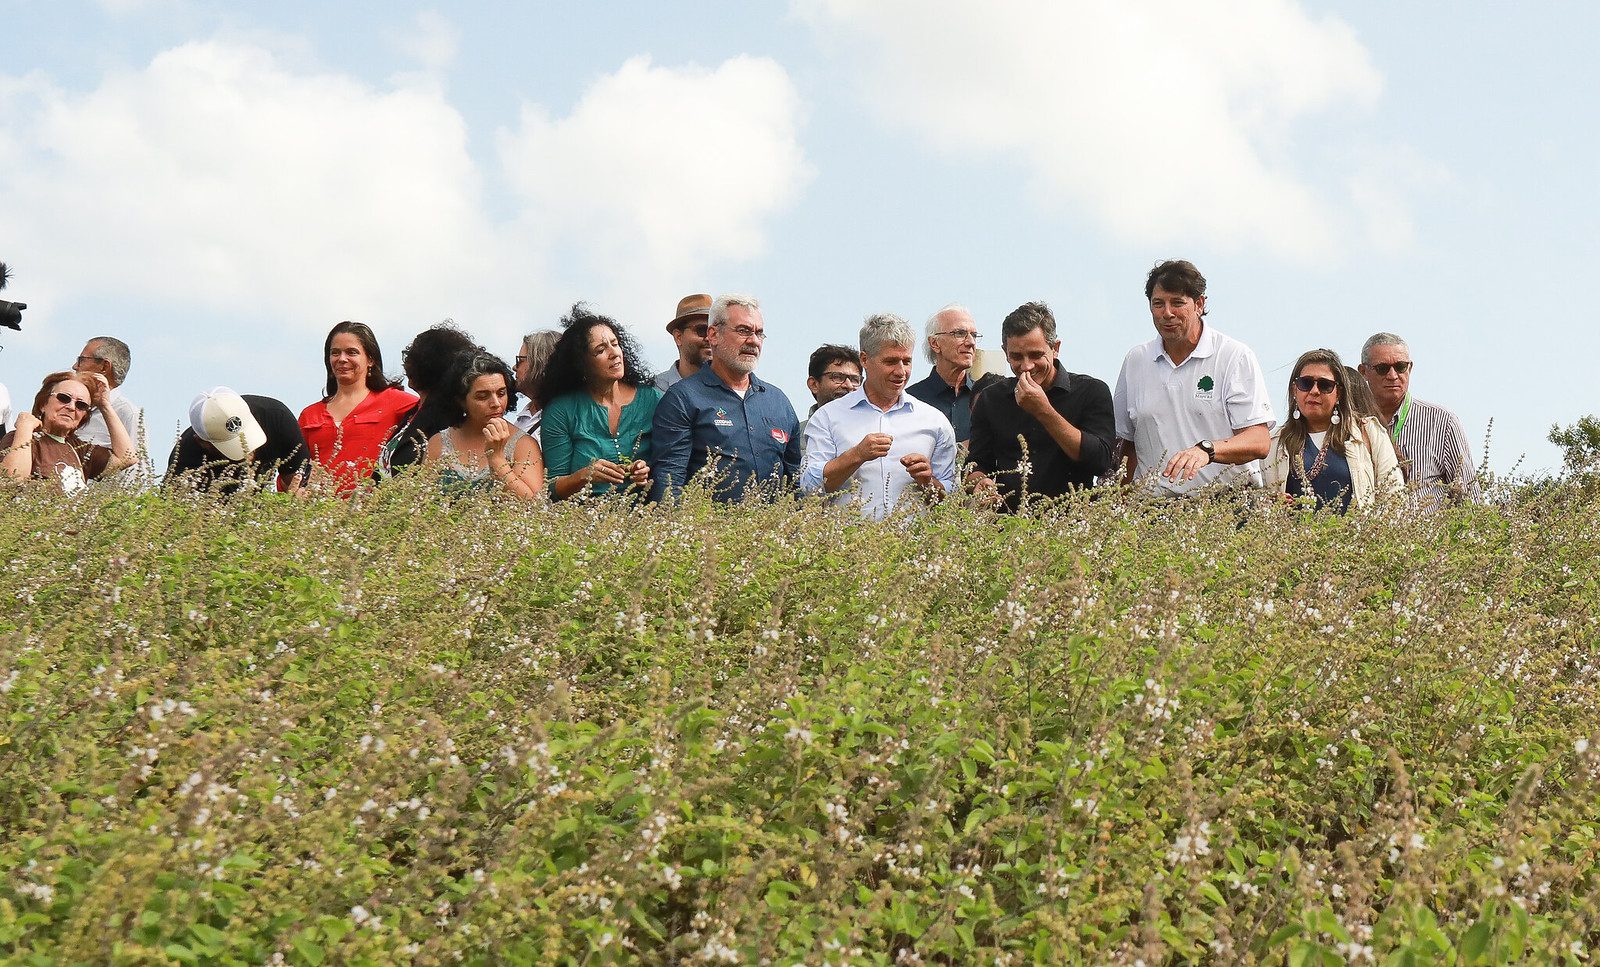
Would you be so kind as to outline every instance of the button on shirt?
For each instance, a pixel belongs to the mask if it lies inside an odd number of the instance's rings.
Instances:
[[[841,489],[828,495],[830,503],[857,502],[864,516],[880,520],[892,510],[906,489],[915,483],[899,460],[909,454],[927,455],[935,479],[950,493],[956,486],[956,439],[950,423],[938,409],[906,393],[885,412],[868,400],[864,388],[860,388],[819,408],[807,422],[805,442],[805,465],[799,485],[805,493],[824,493],[824,466],[872,433],[886,433],[894,438],[887,456],[864,462]]]
[[[793,482],[798,476],[801,462],[798,420],[790,402],[779,388],[752,375],[750,385],[743,396],[728,387],[709,364],[674,384],[657,405],[653,420],[653,500],[676,496],[687,482],[714,461],[713,496],[718,500],[739,501],[752,482]]]
[[[973,433],[968,458],[973,466],[996,482],[1009,510],[1018,510],[1024,482],[1019,471],[1025,457],[1018,436],[1027,443],[1027,461],[1031,470],[1025,485],[1029,496],[1058,497],[1076,488],[1093,487],[1095,478],[1110,471],[1115,434],[1111,392],[1103,381],[1087,375],[1070,373],[1057,363],[1051,383],[1043,389],[1053,409],[1081,433],[1079,460],[1069,458],[1042,423],[1016,403],[1016,378],[998,381],[979,395],[973,406]]]
[[[1249,347],[1205,324],[1197,347],[1181,365],[1173,364],[1159,337],[1136,347],[1125,356],[1114,394],[1116,436],[1135,444],[1136,479],[1152,482],[1165,494],[1182,495],[1216,483],[1261,486],[1262,475],[1260,460],[1236,466],[1211,462],[1188,482],[1171,481],[1159,475],[1173,455],[1204,440],[1225,440],[1240,430],[1265,423],[1271,431],[1274,421],[1264,376],[1256,356]]]
[[[997,374],[986,374],[976,382],[968,375],[964,376],[959,393],[935,369],[924,379],[907,387],[907,393],[939,410],[950,421],[958,442],[967,442],[971,436],[971,412],[978,392],[1002,380]]]

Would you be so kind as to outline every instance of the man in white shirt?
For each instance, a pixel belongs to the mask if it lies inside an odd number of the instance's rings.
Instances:
[[[1148,275],[1144,291],[1158,338],[1133,348],[1125,357],[1114,394],[1114,416],[1126,481],[1142,480],[1168,495],[1188,495],[1211,484],[1261,486],[1261,461],[1269,452],[1274,420],[1264,375],[1253,350],[1206,324],[1206,279],[1193,264],[1178,259],[1157,264]]]
[[[131,351],[126,343],[114,337],[98,336],[88,340],[71,368],[82,374],[94,374],[104,377],[109,387],[107,402],[116,412],[131,440],[137,459],[132,466],[107,478],[124,484],[145,485],[150,483],[142,409],[121,393],[120,387],[126,378],[131,364]],[[77,431],[78,437],[89,444],[110,447],[110,433],[103,415],[96,409]]]
[[[885,313],[868,317],[860,331],[860,347],[865,377],[861,387],[820,407],[810,418],[805,433],[805,462],[799,486],[802,492],[828,494],[833,502],[854,501],[866,518],[883,519],[910,488],[933,499],[956,487],[957,457],[955,434],[950,422],[937,408],[905,393],[912,371],[917,336],[902,317]]]

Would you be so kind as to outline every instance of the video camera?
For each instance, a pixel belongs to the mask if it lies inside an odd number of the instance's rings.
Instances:
[[[26,309],[27,305],[23,303],[0,300],[0,325],[20,331],[21,317],[22,311]],[[10,277],[9,269],[4,263],[0,263],[0,289],[4,288]]]

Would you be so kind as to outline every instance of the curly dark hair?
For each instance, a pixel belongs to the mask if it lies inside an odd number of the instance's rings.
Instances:
[[[582,303],[577,303],[560,323],[563,332],[552,351],[539,384],[535,401],[537,408],[544,409],[552,400],[569,393],[583,391],[587,385],[590,354],[588,346],[589,332],[597,326],[605,325],[615,334],[623,355],[624,373],[620,382],[637,387],[649,379],[637,342],[615,319],[595,313]]]
[[[476,348],[472,351],[458,354],[436,393],[430,394],[428,404],[444,426],[457,427],[466,419],[465,401],[477,379],[489,375],[499,375],[504,378],[507,389],[506,413],[512,413],[518,404],[514,373],[501,358],[487,351]]]
[[[402,352],[401,365],[411,389],[420,394],[430,394],[442,385],[450,369],[460,354],[482,349],[469,334],[457,327],[452,320],[446,320],[419,333]]]
[[[332,369],[330,356],[333,338],[344,332],[355,336],[362,346],[364,352],[371,362],[365,381],[366,388],[373,393],[400,386],[400,380],[384,376],[381,352],[374,333],[366,324],[352,321],[342,321],[332,328],[325,340],[323,356],[326,378],[324,400],[331,399],[337,391],[337,382]]]

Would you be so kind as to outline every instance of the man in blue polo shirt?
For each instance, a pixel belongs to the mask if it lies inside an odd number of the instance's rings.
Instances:
[[[712,302],[707,337],[712,352],[709,364],[672,385],[657,405],[653,423],[654,483],[652,499],[675,498],[689,480],[704,471],[710,476],[713,496],[720,501],[739,502],[749,487],[794,483],[801,464],[801,442],[795,410],[781,389],[754,376],[766,334],[759,303],[749,296],[721,295]]]

